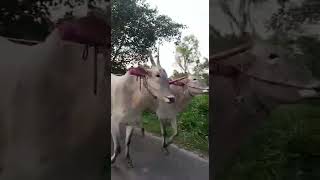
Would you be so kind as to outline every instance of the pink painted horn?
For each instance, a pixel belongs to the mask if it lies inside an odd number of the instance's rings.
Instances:
[[[172,84],[178,81],[180,81],[187,78],[187,76],[183,76],[185,77],[178,78],[174,80],[169,81],[169,84]]]

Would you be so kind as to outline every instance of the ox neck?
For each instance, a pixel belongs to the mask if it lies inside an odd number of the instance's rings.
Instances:
[[[147,89],[145,84],[143,83],[147,83],[147,79],[131,75],[127,72],[126,75],[128,79],[128,80],[126,83],[131,86],[129,94],[132,94],[137,101],[137,107],[142,108],[143,110],[149,107],[153,104],[154,104],[157,99],[156,100],[154,96],[151,91]]]

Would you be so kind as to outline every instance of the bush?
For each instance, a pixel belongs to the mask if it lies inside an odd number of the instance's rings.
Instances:
[[[299,104],[301,105],[293,105],[283,106],[274,111],[271,115],[266,126],[259,130],[253,140],[243,147],[242,151],[240,154],[231,170],[227,179],[250,180],[267,180],[271,179],[288,180],[299,180],[320,179],[320,164],[319,166],[320,158],[320,107],[310,105]]]

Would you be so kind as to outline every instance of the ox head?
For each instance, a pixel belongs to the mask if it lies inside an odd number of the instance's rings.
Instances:
[[[290,53],[282,48],[261,40],[249,41],[235,48],[222,52],[216,54],[210,57],[210,69],[214,71],[210,74],[215,90],[214,96],[211,97],[215,103],[214,111],[215,121],[211,128],[215,131],[214,140],[215,155],[213,161],[215,164],[215,173],[217,177],[226,173],[225,171],[245,140],[262,125],[263,121],[271,110],[281,104],[293,103],[308,98],[319,98],[319,83],[303,65],[294,62],[290,57]]]
[[[158,100],[163,101],[167,103],[171,103],[175,102],[175,98],[173,94],[170,92],[169,83],[169,82],[166,71],[161,67],[160,62],[158,57],[157,63],[154,62],[151,52],[149,52],[150,60],[152,65],[150,69],[147,69],[143,67],[133,68],[129,70],[131,75],[134,75],[142,77],[146,77],[146,88],[152,96],[156,97]]]
[[[209,92],[209,88],[205,83],[201,81],[200,77],[198,77],[193,75],[189,75],[186,77],[184,77],[173,80],[170,80],[169,84],[175,85],[178,86],[184,86],[186,87],[188,91],[191,96],[194,96],[202,94],[207,93]]]
[[[318,98],[319,96],[318,90],[320,86],[320,82],[313,77],[311,73],[302,63],[298,63],[297,60],[290,58],[291,54],[280,46],[274,45],[261,40],[254,41],[256,42],[251,41],[234,49],[216,55],[212,59],[215,61],[220,61],[222,65],[232,67],[237,71],[249,77],[251,89],[260,97],[269,99],[276,103],[293,103],[306,98]]]
[[[200,77],[195,76],[191,75],[189,75],[187,81],[187,86],[190,93],[194,95],[198,95],[200,94],[207,93],[209,92],[209,88],[205,83],[201,81]]]

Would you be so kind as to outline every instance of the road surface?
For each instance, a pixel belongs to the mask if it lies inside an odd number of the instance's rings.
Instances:
[[[111,174],[112,180],[209,180],[209,165],[208,160],[203,159],[196,155],[190,152],[180,149],[174,145],[169,147],[170,155],[165,155],[161,150],[161,143],[160,138],[158,138],[146,133],[145,137],[141,137],[141,135],[136,133],[132,135],[131,148],[131,155],[133,162],[134,167],[130,169],[127,165],[127,163],[124,157],[124,143],[122,143],[122,152],[118,157],[116,162],[111,167]]]

